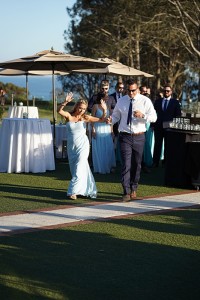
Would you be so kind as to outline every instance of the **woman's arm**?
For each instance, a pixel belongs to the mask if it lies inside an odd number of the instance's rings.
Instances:
[[[64,107],[70,102],[73,100],[73,93],[71,92],[69,93],[68,93],[66,97],[64,102],[59,105],[57,111],[59,114],[67,119],[69,119],[70,115],[71,116],[69,112],[65,111],[64,112]]]
[[[100,104],[103,110],[103,114],[101,118],[98,118],[93,116],[89,116],[89,121],[93,123],[94,122],[106,122],[107,110],[107,106],[104,100],[101,100]]]

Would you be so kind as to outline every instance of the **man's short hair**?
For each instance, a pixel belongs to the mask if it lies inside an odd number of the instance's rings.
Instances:
[[[109,86],[109,81],[107,80],[102,80],[101,82],[101,86]]]
[[[137,86],[137,82],[133,79],[131,78],[126,81],[126,85],[131,85],[136,84]]]

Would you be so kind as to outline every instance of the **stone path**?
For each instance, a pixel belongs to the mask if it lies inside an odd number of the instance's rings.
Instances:
[[[77,224],[77,222],[90,221],[117,217],[138,214],[143,213],[160,211],[193,206],[200,205],[200,192],[193,192],[191,193],[178,195],[174,195],[162,197],[157,197],[123,203],[124,202],[116,202],[92,205],[80,206],[63,208],[51,210],[44,210],[44,211],[16,214],[4,215],[0,216],[0,234],[1,236],[19,233],[23,232],[48,228],[63,227],[70,225]]]

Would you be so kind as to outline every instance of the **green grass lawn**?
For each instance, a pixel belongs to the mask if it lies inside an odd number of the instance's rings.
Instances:
[[[192,300],[199,299],[200,291],[200,274],[199,270],[200,260],[200,208],[193,208],[145,214],[100,221],[55,229],[0,237],[0,300],[43,300],[47,299],[74,300]],[[66,204],[79,205],[91,203],[95,200],[79,198],[74,201],[66,200],[66,192],[70,177],[69,166],[66,160],[56,161],[56,170],[38,174],[16,174],[0,173],[0,212],[2,213],[59,207],[65,206]],[[164,186],[164,167],[154,168],[150,174],[141,173],[141,178],[138,190],[138,196],[143,197],[188,192],[186,189],[168,187]],[[98,174],[94,175],[98,191],[97,201],[104,202],[117,201],[121,199],[122,189],[120,182],[120,165],[118,165],[114,174],[102,175]],[[48,118],[44,108],[40,113],[41,117]]]
[[[68,162],[66,161],[56,161],[56,171],[49,171],[45,173],[39,173],[35,174],[31,173],[23,174],[25,173],[15,174],[1,173],[0,190],[0,213],[7,212],[28,210],[48,208],[62,205],[71,204],[77,205],[91,202],[95,200],[79,198],[76,200],[68,200],[66,196],[67,187],[70,180],[71,179]],[[141,179],[138,190],[138,196],[143,197],[150,196],[171,194],[179,192],[180,193],[187,190],[169,187],[164,186],[164,168],[158,168],[153,170],[150,174],[141,173]],[[94,174],[95,180],[97,185],[98,193],[97,201],[111,201],[120,200],[122,195],[122,189],[120,181],[120,165],[118,165],[114,174],[101,175],[99,174]]]
[[[1,173],[0,190],[1,203],[0,208],[0,212],[6,212],[46,208],[48,208],[60,205],[66,205],[66,203],[74,203],[75,205],[93,201],[89,199],[79,199],[73,202],[66,199],[66,192],[69,181],[71,179],[69,170],[68,161],[57,161],[55,171],[38,174],[34,174],[30,173],[26,174],[13,174]],[[153,169],[151,174],[142,173],[141,179],[138,191],[138,195],[142,197],[158,195],[163,194],[163,195],[184,191],[181,189],[164,187],[164,170],[162,167],[157,169]],[[122,193],[122,188],[120,182],[120,165],[118,165],[115,174],[100,175],[94,174],[98,190],[98,201],[107,201],[120,200]],[[50,102],[38,105],[39,113],[40,118],[46,118],[52,121],[52,110]],[[3,116],[5,117],[8,109],[7,106]],[[61,121],[59,114],[58,116],[58,122]],[[70,105],[67,109],[71,109]]]
[[[199,270],[200,256],[200,209],[187,209],[185,210],[174,210],[163,213],[140,215],[132,217],[116,219],[79,225],[63,228],[23,234],[6,237],[0,237],[1,243],[0,270],[0,288],[1,300],[59,299],[68,300],[133,300],[158,300],[194,300],[199,299],[200,291],[200,274]]]

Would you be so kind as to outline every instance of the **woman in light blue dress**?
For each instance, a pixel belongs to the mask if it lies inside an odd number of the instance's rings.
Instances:
[[[112,172],[113,170],[116,166],[116,162],[114,144],[113,139],[114,137],[112,128],[110,124],[104,123],[95,123],[93,124],[92,125],[92,157],[93,167],[94,173],[97,173],[104,174]],[[93,107],[92,110],[92,115],[96,117],[101,118],[103,115],[103,111],[100,101],[104,99],[104,95],[100,92],[97,96],[96,103]],[[107,113],[107,117],[109,117],[110,113],[109,108],[108,106]]]
[[[87,107],[87,101],[83,100],[79,100],[75,105],[73,111],[70,113],[64,110],[65,105],[70,102],[73,98],[73,94],[69,93],[66,97],[65,101],[60,105],[58,109],[58,113],[65,118],[67,122],[66,126],[67,130],[67,150],[70,169],[71,174],[72,178],[69,185],[67,192],[67,196],[71,199],[77,199],[77,195],[88,196],[86,197],[96,198],[97,194],[97,190],[94,178],[91,172],[88,161],[89,151],[89,142],[88,138],[86,134],[86,124],[89,122],[104,122],[106,117],[107,109],[106,104],[102,101],[101,105],[103,110],[103,113],[101,118],[86,115]]]

